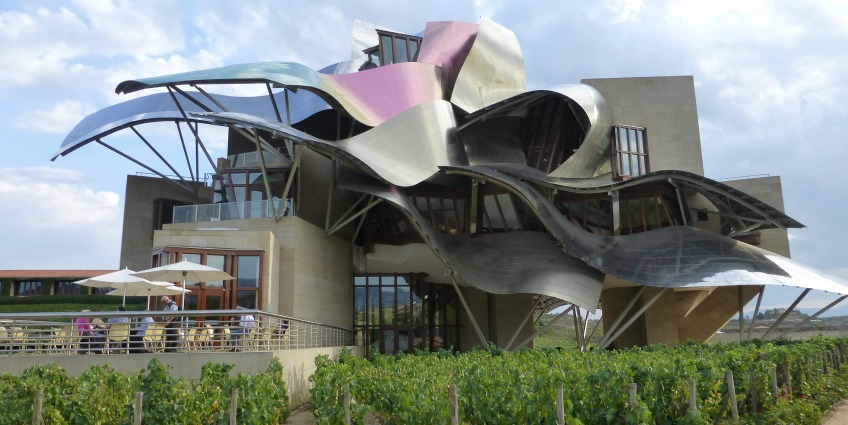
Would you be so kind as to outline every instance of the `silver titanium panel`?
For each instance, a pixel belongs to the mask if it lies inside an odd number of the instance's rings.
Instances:
[[[546,233],[526,231],[468,237],[449,236],[432,228],[429,220],[425,220],[406,196],[397,189],[366,180],[362,177],[341,171],[337,187],[377,196],[390,202],[399,208],[407,217],[436,255],[463,283],[490,293],[501,294],[539,294],[562,299],[594,312],[597,308],[602,288],[602,274],[576,259],[565,254],[554,244]]]
[[[454,168],[451,172],[467,175],[500,185],[524,199],[536,212],[542,222],[570,255],[580,258],[592,267],[616,277],[643,285],[659,287],[700,287],[754,285],[777,285],[816,289],[848,295],[848,282],[815,270],[789,259],[718,234],[687,226],[675,226],[624,236],[601,236],[585,231],[560,214],[553,203],[533,185],[484,166]]]
[[[128,127],[150,122],[163,121],[185,121],[169,93],[157,93],[113,105],[97,111],[83,118],[67,135],[52,159],[63,156],[92,141]],[[277,119],[269,96],[247,97],[238,97],[215,94],[209,94],[229,110],[244,113],[271,120]],[[297,123],[320,111],[329,109],[328,105],[313,93],[302,91],[297,93],[289,92],[290,115],[293,123]],[[175,94],[179,104],[187,114],[205,112],[202,108],[179,94]],[[221,110],[200,93],[189,90],[188,94],[214,111]],[[280,111],[284,120],[286,116],[284,92],[274,93],[274,99]],[[194,117],[193,121],[210,122],[205,118]]]
[[[458,74],[450,100],[455,105],[469,113],[526,91],[526,80],[524,62],[519,44],[513,32],[485,17],[480,20],[479,30],[474,42]]]
[[[452,104],[445,101],[436,101],[414,107],[392,118],[381,125],[351,138],[338,141],[328,141],[319,139],[279,123],[247,115],[228,113],[198,115],[224,123],[235,123],[284,135],[330,157],[338,158],[349,164],[354,164],[364,171],[382,180],[398,186],[412,186],[427,179],[439,171],[439,165],[456,164],[461,160],[459,144],[455,142],[452,130],[455,126]]]
[[[491,164],[490,168],[533,183],[561,191],[586,194],[597,193],[605,193],[657,182],[673,182],[687,189],[703,195],[713,202],[722,202],[725,207],[729,208],[733,215],[753,220],[766,220],[757,229],[772,228],[804,228],[803,224],[761,200],[733,187],[690,172],[678,170],[662,170],[653,172],[624,181],[613,181],[609,174],[587,179],[571,179],[551,177],[540,171],[521,164]]]
[[[589,118],[590,126],[578,150],[567,160],[556,169],[551,172],[551,176],[571,178],[590,178],[595,176],[598,169],[604,161],[609,161],[610,136],[611,127],[614,123],[611,110],[600,93],[592,87],[584,84],[573,84],[551,89],[577,102]]]
[[[432,65],[414,62],[406,62],[350,74],[322,74],[303,65],[292,62],[263,62],[241,64],[122,82],[116,88],[116,93],[129,93],[145,89],[175,85],[198,84],[244,84],[269,83],[290,88],[311,91],[330,104],[338,107],[360,122],[371,127],[379,125],[390,115],[395,115],[401,108],[443,98],[440,69]]]

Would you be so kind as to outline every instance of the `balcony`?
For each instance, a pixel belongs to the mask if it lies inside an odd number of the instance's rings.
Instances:
[[[270,201],[264,200],[260,201],[221,203],[178,206],[174,207],[173,218],[173,223],[182,223],[205,222],[275,217],[275,211],[280,207],[280,199]],[[296,216],[293,199],[287,198],[283,207],[281,216]]]

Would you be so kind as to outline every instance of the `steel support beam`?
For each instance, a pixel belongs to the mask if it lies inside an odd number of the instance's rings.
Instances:
[[[512,345],[526,324],[532,317],[537,308],[539,307],[541,302],[541,297],[533,305],[516,330],[504,348],[505,350],[509,351]]]
[[[152,145],[134,126],[129,127],[148,147],[182,182],[185,182],[185,179]]]
[[[187,191],[191,193],[195,193],[194,188],[188,186],[174,180],[166,176],[158,171],[147,165],[124,153],[108,144],[104,142],[98,138],[96,142],[117,154],[131,161],[164,179],[169,181],[180,187],[182,189]]]
[[[606,341],[604,344],[599,346],[599,348],[604,349],[616,339],[637,319],[649,308],[663,295],[671,288],[666,287],[661,290],[652,298],[641,308],[608,339]]]
[[[802,326],[810,321],[815,319],[828,310],[840,303],[848,297],[848,295],[843,295],[821,309],[813,315],[808,317],[796,325],[779,336],[781,339],[794,330]]]
[[[171,97],[187,124],[189,128],[192,132],[195,137],[195,140],[197,144],[203,151],[211,167],[215,169],[216,167],[210,155],[201,141],[199,134],[196,129],[191,126],[187,114],[177,99],[174,93],[175,87],[170,85],[166,87]],[[197,178],[199,179],[199,169]],[[194,99],[189,96],[188,97],[190,99]]]
[[[782,322],[793,310],[803,299],[811,290],[809,287],[802,292],[799,296],[791,305],[763,335],[761,339],[765,340],[766,336]]]
[[[539,330],[534,332],[532,335],[520,343],[516,348],[516,350],[521,349],[535,339],[539,335],[543,333],[552,325],[575,308],[573,304],[570,306],[554,318]]]
[[[483,334],[481,329],[475,317],[471,311],[456,281],[454,272],[452,270],[448,271],[454,289],[462,305],[472,324],[472,325],[480,340],[483,347],[488,346],[488,342]]]
[[[368,212],[372,208],[382,202],[382,199],[373,200],[362,209],[340,222],[335,225],[330,229],[326,231],[328,236],[333,234],[358,217]],[[372,195],[371,199],[375,198]]]
[[[628,304],[621,312],[609,329],[605,329],[604,336],[599,343],[599,346],[601,346],[606,342],[608,338],[617,328],[617,327],[630,311],[638,300],[642,295],[647,287],[642,286]]]
[[[294,160],[281,198],[281,202],[278,207],[278,211],[275,215],[277,222],[282,216],[283,210],[291,188],[291,186],[299,169],[301,158],[301,149],[299,146],[295,150]],[[297,207],[296,203],[292,202],[293,209],[296,209]]]
[[[752,318],[747,335],[747,339],[750,340],[753,329],[755,325],[761,304],[762,299],[764,294],[765,286],[763,285],[758,293],[758,295],[755,310],[752,316]]]
[[[269,202],[272,209],[273,209],[273,200],[272,196],[271,187],[268,178],[268,174],[264,157],[262,150],[260,138],[258,132],[254,130],[253,132],[255,137],[254,137],[256,148],[260,158],[260,167],[262,174],[263,181],[266,193],[267,202]],[[274,209],[275,220],[279,220],[276,209]],[[267,208],[266,211],[263,211],[263,216],[267,212]],[[285,202],[284,198],[281,202]]]

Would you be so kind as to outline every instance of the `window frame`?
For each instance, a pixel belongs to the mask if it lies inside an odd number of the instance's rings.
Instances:
[[[616,125],[612,127],[611,148],[611,166],[614,178],[619,181],[641,176],[650,173],[648,132],[645,127],[626,125]],[[626,136],[626,140],[622,140],[621,136],[623,131]],[[635,163],[636,171],[632,170]]]

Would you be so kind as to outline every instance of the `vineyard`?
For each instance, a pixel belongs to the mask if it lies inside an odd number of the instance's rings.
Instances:
[[[123,375],[105,366],[94,365],[79,377],[68,377],[64,370],[54,364],[35,366],[26,370],[22,376],[0,375],[0,425],[13,424],[129,424],[142,423],[159,425],[174,424],[220,424],[233,423],[230,418],[238,418],[238,423],[251,424],[279,424],[288,414],[288,401],[280,362],[274,358],[267,371],[254,375],[239,374],[233,378],[229,375],[234,365],[209,363],[203,366],[201,379],[191,382],[171,375],[167,366],[154,358],[145,370],[131,375]],[[231,394],[241,394],[236,399]]]
[[[683,344],[675,347],[657,346],[611,351],[589,351],[545,349],[504,352],[492,346],[484,350],[459,354],[446,351],[413,355],[379,356],[364,360],[344,353],[337,363],[324,356],[316,359],[317,370],[311,378],[315,385],[312,391],[314,411],[319,424],[363,423],[366,413],[387,424],[434,424],[453,423],[486,424],[710,424],[720,421],[759,424],[818,424],[823,413],[848,394],[848,369],[841,369],[842,362],[848,358],[848,340],[819,337],[809,341],[752,341],[740,344]]]

